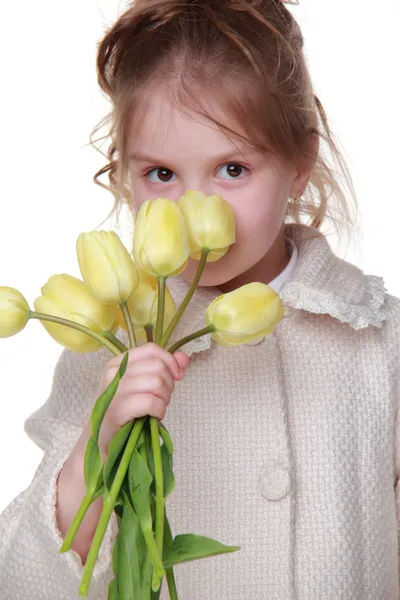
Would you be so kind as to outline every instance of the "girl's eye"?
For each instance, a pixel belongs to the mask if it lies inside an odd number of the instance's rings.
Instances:
[[[150,170],[146,173],[146,177],[148,177],[152,182],[157,183],[167,183],[173,181],[173,177],[176,177],[175,173],[174,173],[169,169],[161,167],[157,167]]]
[[[224,165],[220,168],[218,172],[224,174],[224,172],[226,176],[222,175],[222,178],[228,179],[241,178],[247,170],[247,168],[239,164],[235,163],[231,163]]]

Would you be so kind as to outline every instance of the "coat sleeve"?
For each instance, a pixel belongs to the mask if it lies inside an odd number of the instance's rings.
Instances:
[[[394,459],[394,483],[395,505],[397,523],[398,565],[398,569],[399,589],[400,587],[400,409],[398,408],[396,412],[395,425],[394,446],[395,450]],[[399,373],[398,392],[399,404],[400,402],[400,370]]]
[[[395,412],[394,427],[394,461],[393,465],[394,475],[394,483],[395,505],[397,520],[398,556],[398,565],[399,587],[400,585],[400,299],[391,297],[393,299],[394,311],[393,324],[394,322],[393,332],[391,336],[392,340],[392,346],[393,350],[391,353],[392,358],[389,370],[389,375],[391,379]]]
[[[12,501],[0,516],[0,598],[10,600],[68,600],[81,598],[78,592],[83,569],[80,556],[72,550],[59,554],[63,539],[57,527],[55,507],[58,475],[80,435],[93,407],[102,370],[105,363],[111,356],[107,350],[102,349],[97,352],[85,354],[63,351],[55,369],[50,395],[45,404],[27,418],[24,424],[25,433],[43,450],[43,456],[30,485]],[[112,514],[94,571],[88,598],[92,600],[106,600],[108,596],[108,583],[112,579],[111,558],[112,548],[117,532],[116,516]]]

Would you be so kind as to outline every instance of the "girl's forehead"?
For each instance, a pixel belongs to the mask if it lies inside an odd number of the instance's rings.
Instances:
[[[216,149],[230,151],[236,147],[247,151],[255,150],[249,139],[245,141],[246,135],[241,126],[220,107],[215,103],[210,103],[209,110],[210,117],[201,114],[189,107],[183,106],[171,100],[166,93],[154,93],[149,95],[138,111],[133,111],[128,124],[128,136],[127,143],[129,152],[134,152],[139,149],[163,148],[167,149],[177,147],[203,148],[209,146],[211,152]],[[226,131],[217,124],[221,124],[233,133],[228,136]]]

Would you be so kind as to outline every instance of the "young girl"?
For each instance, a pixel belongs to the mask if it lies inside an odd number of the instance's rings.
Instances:
[[[108,411],[101,430],[100,443],[104,460],[114,434],[128,421],[147,414],[162,418],[175,443],[174,467],[177,483],[167,505],[173,535],[191,532],[241,547],[239,552],[178,565],[175,572],[179,597],[185,600],[399,600],[398,511],[400,459],[399,378],[400,301],[386,293],[382,278],[366,274],[335,255],[319,229],[327,216],[335,218],[337,226],[351,224],[349,206],[321,153],[324,140],[347,173],[332,137],[322,105],[314,93],[304,58],[302,34],[287,7],[280,0],[141,0],[134,3],[107,34],[97,50],[99,83],[112,100],[110,162],[98,175],[108,172],[117,207],[125,200],[135,212],[146,199],[162,196],[176,200],[189,188],[223,196],[233,206],[237,223],[237,241],[224,258],[207,266],[199,288],[174,338],[203,327],[205,309],[216,296],[253,280],[268,283],[280,293],[287,313],[272,335],[257,343],[226,350],[204,338],[189,344],[174,356],[150,343],[130,351],[128,370]],[[101,510],[101,498],[90,508],[69,552],[61,555],[58,550],[84,495],[83,458],[89,434],[88,420],[95,400],[114,376],[120,361],[104,349],[87,355],[64,351],[56,369],[51,396],[25,423],[26,432],[45,452],[31,485],[4,512],[0,521],[0,598],[7,600],[66,600],[77,598],[83,567]],[[95,569],[89,599],[105,600],[111,575],[111,553],[118,526],[113,514]],[[177,304],[183,297],[197,265],[192,260],[181,276],[168,281]],[[309,224],[302,224],[301,215],[309,215]],[[164,581],[161,598],[169,597]],[[126,342],[125,332],[117,333]]]

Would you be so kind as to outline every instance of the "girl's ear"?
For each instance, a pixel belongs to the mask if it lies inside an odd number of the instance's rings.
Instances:
[[[316,163],[318,157],[319,147],[319,135],[313,132],[309,134],[306,144],[305,152],[302,158],[297,165],[297,175],[293,181],[290,193],[291,198],[295,198],[300,197],[304,192],[307,186]]]

